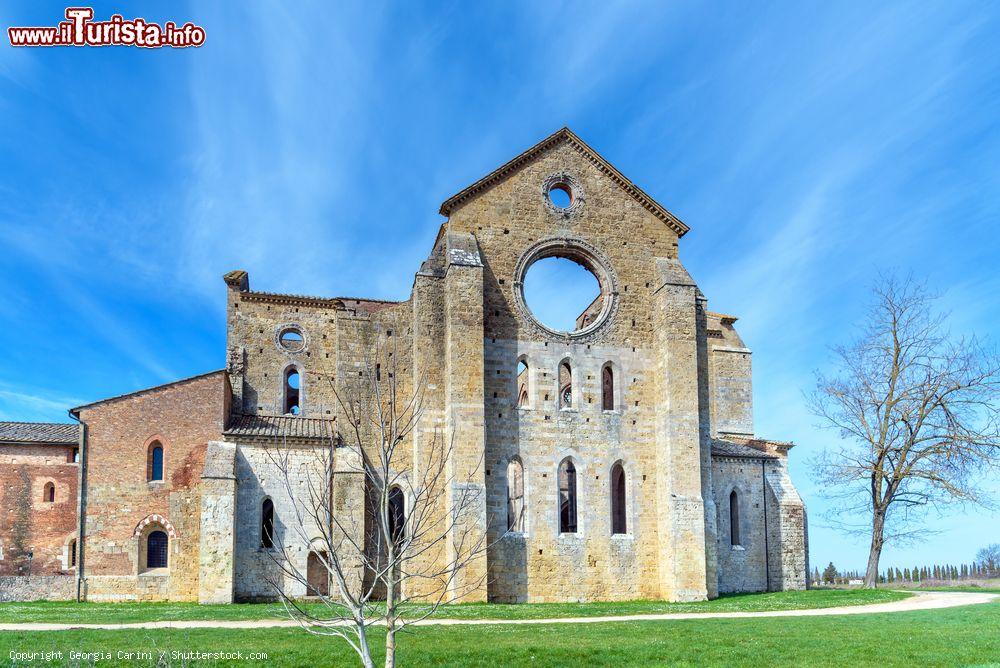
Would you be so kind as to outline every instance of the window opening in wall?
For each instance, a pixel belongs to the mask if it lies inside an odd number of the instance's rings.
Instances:
[[[544,326],[556,331],[571,332],[583,329],[595,321],[603,309],[603,297],[598,279],[593,272],[577,262],[565,257],[552,256],[538,259],[527,268],[524,279],[524,299],[533,316]]]
[[[405,505],[403,491],[398,487],[393,487],[389,493],[388,502],[389,506],[388,511],[389,529],[389,533],[393,541],[397,542],[405,537]]]
[[[520,360],[517,365],[516,372],[517,401],[516,405],[519,407],[527,407],[529,398],[528,389],[528,366],[525,360]]]
[[[508,463],[507,472],[507,526],[509,531],[518,532],[524,532],[524,498],[523,475],[523,466],[520,460],[515,457]]]
[[[69,564],[70,568],[76,567],[77,558],[76,553],[76,540],[74,539],[70,541],[68,548],[69,554]]]
[[[570,364],[564,361],[559,365],[559,408],[568,408],[572,407],[572,374]]]
[[[739,515],[739,502],[737,493],[734,489],[730,495],[729,503],[730,521],[730,537],[732,546],[741,546],[740,526]]]
[[[265,499],[262,504],[261,521],[261,547],[269,549],[273,547],[274,517],[274,507],[271,499]]]
[[[612,468],[611,475],[611,496],[612,530],[612,534],[627,534],[626,509],[626,481],[625,472],[621,462],[617,462]]]
[[[165,568],[168,564],[168,538],[166,533],[162,531],[157,530],[151,532],[147,538],[147,569],[160,568]]]
[[[79,447],[75,447],[71,449],[68,457],[68,461],[72,463],[79,463]]]
[[[577,502],[576,471],[573,462],[567,458],[559,466],[558,475],[560,506],[559,529],[561,533],[577,533]]]
[[[284,374],[284,414],[299,415],[301,411],[300,398],[300,376],[298,370],[294,367],[289,367]]]
[[[55,499],[55,487],[53,483],[49,482],[50,483],[46,483],[43,489],[43,501],[47,503],[54,503]]]
[[[163,450],[162,446],[158,441],[154,441],[151,445],[149,450],[148,481],[163,481]]]
[[[611,365],[605,365],[602,371],[602,410],[614,410],[614,382],[613,371]]]
[[[573,199],[572,190],[569,185],[561,182],[556,182],[550,186],[546,193],[547,198],[553,206],[559,209],[567,209],[573,204]]]
[[[304,337],[301,330],[295,327],[288,327],[281,331],[279,338],[279,343],[281,347],[290,352],[300,352],[304,347]]]

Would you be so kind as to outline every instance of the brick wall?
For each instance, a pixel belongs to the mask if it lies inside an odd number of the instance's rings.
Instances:
[[[0,450],[0,575],[27,575],[29,569],[27,553],[32,553],[30,575],[51,575],[72,572],[72,559],[69,549],[77,530],[77,497],[79,466],[71,461],[74,446],[41,444],[2,444]],[[44,488],[49,482],[55,486],[55,501],[50,503],[44,496]]]
[[[208,441],[221,440],[228,389],[224,372],[217,372],[81,408],[79,415],[87,427],[86,461],[88,482],[85,511],[85,573],[88,600],[118,600],[151,599],[194,600],[198,599],[200,512],[200,480]],[[170,534],[167,571],[146,572],[144,556],[146,534],[159,528]],[[164,450],[163,481],[147,481],[147,453],[151,440],[159,440]]]

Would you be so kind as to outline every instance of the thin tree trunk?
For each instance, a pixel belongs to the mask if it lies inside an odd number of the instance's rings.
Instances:
[[[359,631],[359,642],[358,644],[361,650],[361,658],[364,668],[374,668],[374,663],[372,658],[370,652],[366,635],[366,631],[362,622]]]
[[[387,621],[387,629],[385,643],[385,668],[395,668],[395,628],[394,619],[390,618]]]
[[[884,542],[884,525],[885,519],[884,510],[880,509],[876,509],[873,515],[872,537],[869,555],[864,582],[864,588],[876,588],[878,580],[878,570],[880,557]]]

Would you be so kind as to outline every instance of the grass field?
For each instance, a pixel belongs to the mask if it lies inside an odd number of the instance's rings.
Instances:
[[[818,608],[888,602],[905,598],[907,594],[885,590],[818,589],[757,594],[726,595],[711,601],[684,603],[673,603],[661,601],[642,601],[579,603],[551,603],[520,605],[482,604],[462,604],[441,607],[435,616],[441,618],[476,619],[529,619],[694,612],[764,611],[769,610]],[[0,604],[0,622],[115,623],[169,620],[244,620],[288,618],[281,605],[272,603],[221,605],[200,605],[193,603],[86,603],[44,602]],[[308,608],[318,614],[322,609],[320,604],[309,604]]]
[[[1000,604],[996,603],[950,609],[870,615],[789,618],[719,619],[556,625],[457,627],[425,627],[399,639],[399,662],[409,666],[551,666],[744,665],[847,666],[975,666],[1000,665]],[[228,660],[185,661],[169,652],[242,652],[245,660],[254,651],[268,656],[253,665],[285,666],[352,665],[354,658],[343,641],[313,637],[297,629],[207,630],[64,631],[45,633],[0,633],[0,657],[10,662],[13,652],[62,651],[63,657],[48,665],[62,665],[75,661],[69,652],[109,652],[110,658],[97,665],[155,666],[162,652],[167,652],[161,665],[232,665]],[[151,651],[153,659],[117,659],[118,652]]]

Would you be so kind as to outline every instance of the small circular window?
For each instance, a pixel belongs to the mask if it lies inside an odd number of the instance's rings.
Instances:
[[[557,182],[550,186],[547,195],[549,201],[556,209],[568,209],[572,206],[573,198],[570,187],[566,183]]]
[[[278,341],[280,347],[290,352],[300,352],[304,347],[305,343],[302,331],[296,327],[286,327],[279,332]]]
[[[542,193],[546,206],[551,212],[563,215],[573,214],[579,210],[583,201],[583,193],[581,184],[572,175],[563,172],[550,175],[542,183]]]

